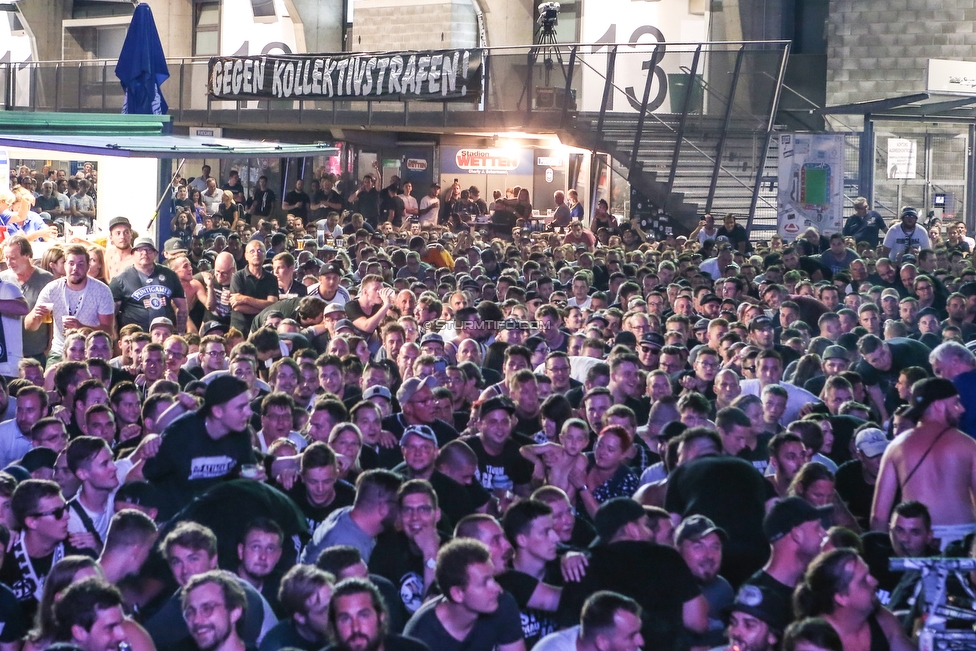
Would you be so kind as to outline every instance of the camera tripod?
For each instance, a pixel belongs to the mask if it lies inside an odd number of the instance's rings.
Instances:
[[[895,572],[912,570],[920,572],[923,585],[925,624],[919,632],[919,648],[923,651],[970,651],[976,647],[976,634],[971,627],[971,622],[976,622],[976,612],[971,608],[962,608],[946,604],[946,581],[950,574],[955,574],[970,598],[975,596],[967,587],[967,578],[963,574],[976,570],[976,559],[964,558],[943,558],[893,558],[889,560],[890,569]],[[970,629],[949,629],[946,624],[950,620],[970,623]]]
[[[564,82],[567,78],[566,66],[557,43],[555,31],[555,21],[544,20],[537,31],[538,43],[535,47],[531,48],[528,55],[528,67],[531,72],[541,58],[544,68],[544,84],[546,88],[551,87],[551,76],[557,62],[562,73]],[[530,73],[526,78],[526,82],[517,105],[521,110],[522,101],[528,96],[529,102],[532,102],[532,89],[530,88],[532,77]]]

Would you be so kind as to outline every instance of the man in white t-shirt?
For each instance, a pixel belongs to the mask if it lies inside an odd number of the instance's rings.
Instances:
[[[430,189],[429,193],[422,198],[419,204],[418,212],[421,226],[435,226],[438,220],[440,205],[440,200],[438,196],[440,189],[439,185],[433,184]]]
[[[100,553],[114,512],[114,496],[121,483],[120,464],[127,473],[133,465],[129,458],[115,464],[111,449],[105,439],[89,436],[79,436],[70,442],[65,451],[68,467],[81,483],[78,493],[68,502],[69,512],[68,531],[76,547],[89,547]],[[78,539],[84,537],[84,542]]]
[[[49,314],[53,320],[53,337],[50,354],[59,357],[63,351],[66,330],[84,327],[91,327],[114,335],[115,308],[111,290],[103,283],[87,275],[91,256],[82,244],[69,245],[65,252],[65,276],[46,285],[39,294],[34,309],[29,312],[24,320],[24,329],[36,331]]]
[[[401,196],[399,195],[404,204],[404,221],[415,218],[419,215],[419,207],[416,198],[412,196],[412,183],[408,181],[403,184]]]
[[[588,277],[585,273],[577,273],[573,278],[571,286],[572,296],[568,299],[567,304],[570,307],[578,307],[582,309],[589,309],[591,305],[591,298],[589,294],[590,287]]]
[[[714,217],[710,214],[705,214],[694,231],[689,236],[689,241],[697,238],[700,244],[703,244],[706,239],[716,240],[718,233],[718,228],[715,224]]]
[[[918,213],[914,207],[906,206],[902,208],[900,224],[889,229],[885,237],[882,248],[883,256],[896,260],[913,248],[917,250],[930,248],[930,241],[926,229],[917,227]]]

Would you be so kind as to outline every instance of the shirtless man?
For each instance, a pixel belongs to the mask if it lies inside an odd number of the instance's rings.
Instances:
[[[934,538],[939,539],[942,548],[976,530],[973,496],[976,492],[976,442],[956,428],[965,409],[953,384],[943,378],[931,378],[917,382],[912,389],[911,407],[904,416],[918,423],[916,427],[898,436],[884,453],[875,491],[871,517],[871,530],[887,532],[890,513],[895,504],[896,492],[901,489],[901,501],[919,501],[930,509]]]
[[[527,445],[520,448],[520,454],[535,465],[533,480],[538,481],[542,484],[556,486],[565,492],[571,501],[575,500],[576,490],[570,481],[570,475],[575,472],[586,473],[587,459],[582,453],[589,442],[588,426],[581,419],[570,419],[564,425],[559,435],[560,444],[552,442],[534,445]]]

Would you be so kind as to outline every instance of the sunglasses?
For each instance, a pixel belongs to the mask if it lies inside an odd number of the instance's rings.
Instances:
[[[55,509],[43,512],[40,512],[29,514],[33,517],[39,517],[54,516],[58,521],[64,516],[68,509],[68,505],[63,505]]]

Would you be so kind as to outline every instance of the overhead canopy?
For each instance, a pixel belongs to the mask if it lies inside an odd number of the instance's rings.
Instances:
[[[870,115],[872,119],[902,119],[915,120],[972,121],[976,120],[976,95],[960,97],[930,93],[918,93],[910,95],[851,103],[817,109],[811,112],[821,115]]]
[[[333,155],[339,152],[336,147],[321,143],[299,144],[193,136],[161,135],[92,135],[66,137],[55,135],[9,135],[0,133],[0,147],[11,147],[34,150],[51,150],[88,156],[106,156],[128,158],[225,158],[254,156],[286,157],[312,155]]]
[[[0,133],[18,134],[22,135],[33,134],[44,136],[59,134],[78,136],[101,134],[122,135],[156,135],[172,132],[172,121],[169,115],[146,115],[56,112],[42,112],[0,111]]]

